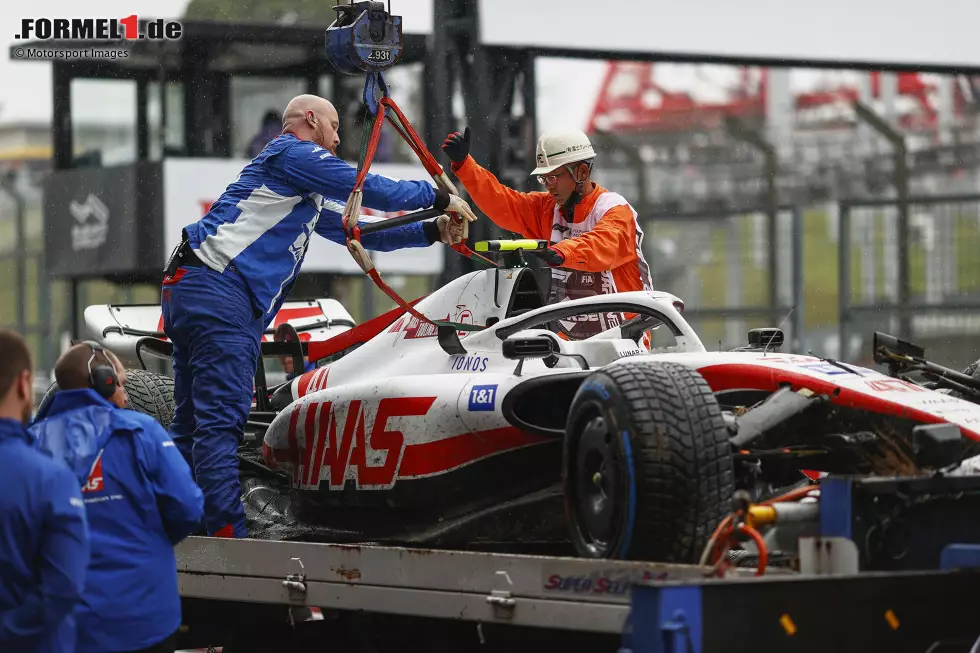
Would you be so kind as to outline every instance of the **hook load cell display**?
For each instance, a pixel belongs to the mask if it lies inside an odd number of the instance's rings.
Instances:
[[[402,27],[402,17],[390,15],[390,2],[387,11],[384,2],[372,1],[362,1],[333,7],[338,13],[337,20],[326,29],[326,55],[333,66],[340,72],[353,75],[362,72],[378,72],[392,67],[401,57],[403,48]]]

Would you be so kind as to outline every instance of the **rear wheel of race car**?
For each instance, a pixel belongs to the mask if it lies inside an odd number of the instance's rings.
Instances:
[[[173,419],[175,406],[174,397],[174,380],[169,377],[140,369],[130,369],[126,371],[127,382],[125,387],[129,397],[129,408],[142,412],[154,418],[164,429],[168,429]]]
[[[154,418],[164,429],[168,429],[173,419],[174,409],[173,379],[159,374],[140,369],[126,369],[127,382],[125,387],[129,396],[129,408],[146,414]],[[37,413],[41,418],[46,414],[55,395],[60,389],[56,382],[51,384],[39,403]]]
[[[563,463],[566,510],[573,545],[581,556],[695,564],[713,529],[728,512],[733,488],[732,450],[720,408],[705,380],[694,370],[678,364],[631,361],[594,372],[582,383],[573,400],[566,428]]]

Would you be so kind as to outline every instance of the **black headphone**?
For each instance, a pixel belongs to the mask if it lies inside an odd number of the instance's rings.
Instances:
[[[100,345],[87,341],[85,344],[92,350],[92,354],[88,362],[88,370],[90,387],[98,393],[103,398],[108,399],[114,394],[119,383],[118,377],[114,366],[105,353],[104,349]],[[101,364],[93,368],[92,364],[96,356],[96,352],[102,352],[102,357],[109,365]]]

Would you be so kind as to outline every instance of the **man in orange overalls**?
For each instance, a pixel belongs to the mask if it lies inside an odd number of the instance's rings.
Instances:
[[[595,152],[587,136],[578,129],[561,129],[546,133],[539,139],[536,149],[536,168],[531,172],[548,191],[523,193],[502,185],[493,174],[481,168],[470,155],[470,129],[449,134],[442,147],[452,162],[451,167],[477,206],[498,226],[528,238],[548,240],[551,244],[543,256],[553,272],[549,303],[601,294],[653,289],[650,270],[641,250],[643,234],[637,220],[637,213],[622,196],[604,189],[591,180],[591,170]],[[559,335],[574,340],[583,339],[620,324],[623,316],[616,312],[560,320]]]

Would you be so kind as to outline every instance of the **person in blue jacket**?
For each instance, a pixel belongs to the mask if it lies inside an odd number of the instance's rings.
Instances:
[[[118,359],[94,343],[84,342],[71,347],[56,362],[55,375],[59,388],[45,416],[30,427],[37,446],[72,471],[76,485],[82,489],[91,537],[92,553],[84,589],[84,602],[75,613],[78,624],[76,653],[113,653],[122,652],[173,653],[181,620],[181,611],[174,546],[199,527],[203,514],[203,494],[192,477],[188,466],[163,427],[148,415],[127,409],[126,374]]]
[[[7,653],[72,653],[75,649],[76,626],[73,611],[81,602],[90,547],[85,511],[78,481],[63,465],[35,449],[26,425],[29,421],[34,401],[32,364],[30,354],[22,335],[0,328],[0,476],[5,486],[0,495],[0,651]]]
[[[339,117],[331,102],[317,96],[301,95],[290,101],[283,114],[283,133],[271,141],[239,174],[201,220],[183,228],[184,238],[166,267],[161,293],[164,332],[173,343],[175,415],[169,430],[204,492],[206,534],[224,537],[247,537],[239,477],[237,452],[253,398],[253,381],[260,352],[261,337],[289,293],[302,264],[313,232],[339,244],[347,244],[341,218],[345,201],[355,185],[356,169],[337,157]],[[457,213],[470,221],[476,218],[465,201],[421,181],[398,181],[369,173],[363,187],[362,205],[385,212],[408,211],[432,207]],[[361,243],[367,249],[387,251],[409,247],[427,247],[438,241],[453,245],[461,239],[461,230],[444,215],[434,221],[416,223],[363,236]]]

